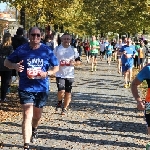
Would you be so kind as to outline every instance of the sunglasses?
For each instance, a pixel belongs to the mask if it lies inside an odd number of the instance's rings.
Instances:
[[[69,38],[63,38],[63,40],[72,40]]]
[[[31,36],[36,37],[34,36],[40,37],[42,35],[38,34],[33,34],[35,33],[31,34]]]

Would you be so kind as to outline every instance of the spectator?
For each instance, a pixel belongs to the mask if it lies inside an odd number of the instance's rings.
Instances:
[[[12,45],[14,50],[15,50],[20,46],[28,42],[28,41],[23,35],[24,31],[23,28],[19,27],[16,32],[16,36],[15,34],[13,38],[12,36]],[[12,76],[16,77],[17,75],[17,73],[15,69],[13,69],[12,72]]]
[[[11,34],[9,33],[5,33],[3,37],[3,41],[1,45],[0,46],[0,67],[1,83],[1,101],[7,101],[6,96],[6,94],[8,90],[11,77],[12,71],[12,70],[7,68],[7,67],[4,66],[4,61],[13,51],[11,36]]]

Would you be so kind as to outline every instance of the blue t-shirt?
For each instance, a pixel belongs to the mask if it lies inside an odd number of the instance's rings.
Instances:
[[[49,80],[47,76],[45,79],[36,78],[32,79],[28,78],[31,77],[28,75],[36,75],[37,78],[38,76],[38,72],[42,70],[43,71],[45,72],[48,71],[49,67],[52,66],[58,66],[58,61],[53,52],[49,47],[44,44],[41,43],[40,47],[38,49],[34,50],[31,49],[28,42],[27,44],[22,45],[15,50],[9,57],[8,55],[8,60],[12,62],[13,63],[17,63],[23,60],[22,66],[23,64],[24,68],[23,72],[20,72],[19,89],[22,90],[32,92],[45,92],[49,91]]]
[[[126,54],[129,54],[134,55],[136,53],[135,46],[133,45],[127,46],[129,45],[125,45],[121,47],[123,48],[120,49],[120,52],[122,52],[126,51]],[[133,64],[133,57],[129,58],[125,58],[127,57],[123,54],[121,59],[122,63],[122,64],[126,64],[127,63],[131,65]]]
[[[107,47],[106,45],[106,53],[108,54],[112,54],[113,47],[110,43]]]
[[[142,82],[145,80],[150,80],[150,64],[149,64],[145,66],[137,75],[138,80]],[[150,82],[149,84],[149,89],[150,87]]]
[[[146,102],[150,102],[150,64],[146,65],[137,75],[137,79],[142,82],[143,82],[145,79],[148,85],[148,87],[145,99]]]

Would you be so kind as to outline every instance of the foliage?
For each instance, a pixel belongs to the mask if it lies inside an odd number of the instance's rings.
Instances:
[[[119,32],[117,33],[125,32],[136,33],[149,27],[150,17],[150,11],[149,6],[147,0],[106,0],[92,0],[94,1],[88,0],[56,0],[58,1],[53,0],[49,1],[49,0],[6,0],[14,6],[19,10],[23,7],[27,8],[26,9],[27,22],[28,26],[34,25],[36,23],[43,25],[49,24],[53,25],[56,24],[60,26],[64,24],[65,30],[75,33],[88,34],[92,34],[112,32]]]

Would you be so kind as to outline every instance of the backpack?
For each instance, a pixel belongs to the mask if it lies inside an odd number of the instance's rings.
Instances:
[[[4,46],[3,48],[1,44],[0,47],[0,71],[10,71],[12,70],[4,66],[4,61],[13,51],[13,47],[11,46]]]

